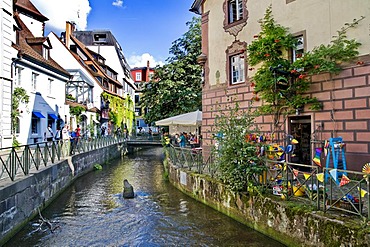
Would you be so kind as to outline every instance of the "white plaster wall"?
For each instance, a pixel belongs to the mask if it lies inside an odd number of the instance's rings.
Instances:
[[[51,43],[53,47],[50,54],[53,59],[61,66],[68,71],[69,70],[74,70],[78,69],[85,75],[94,83],[93,92],[93,106],[100,109],[100,96],[103,91],[100,85],[96,84],[94,77],[90,74],[88,70],[80,64],[66,47],[59,39],[54,33],[50,33],[48,36]],[[68,111],[68,115],[67,119],[71,118]]]
[[[0,38],[0,147],[8,147],[12,145],[11,126],[11,94],[12,74],[11,76],[12,68],[12,59],[16,57],[16,50],[10,46],[15,42],[15,33],[13,30],[14,21],[12,13],[13,13],[13,0],[0,0],[0,29],[1,33]]]
[[[17,65],[23,68],[21,75],[22,79],[19,86],[25,89],[30,98],[28,105],[21,105],[20,108],[21,113],[20,120],[20,132],[17,136],[17,140],[23,144],[33,143],[36,137],[38,141],[43,141],[43,135],[47,127],[47,117],[49,113],[59,114],[63,120],[65,115],[69,112],[69,108],[65,104],[65,83],[68,78],[64,77],[60,77],[54,74],[44,70],[39,70],[41,68],[27,61],[23,60]],[[41,118],[37,134],[31,134],[31,119],[33,111],[41,112],[45,118]],[[38,73],[36,88],[35,91],[31,86],[32,72]],[[49,93],[49,79],[53,79],[51,90]],[[55,132],[56,126],[56,122],[53,123],[53,129]],[[36,96],[38,92],[41,96]]]
[[[31,17],[27,16],[23,14],[21,14],[19,15],[22,21],[24,22],[27,27],[32,33],[35,37],[42,37],[44,36],[43,31],[43,23]]]

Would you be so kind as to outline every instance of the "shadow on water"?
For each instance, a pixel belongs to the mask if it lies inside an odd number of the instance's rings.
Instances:
[[[4,246],[165,246],[284,246],[279,243],[188,197],[176,189],[163,179],[162,148],[155,148],[135,153],[114,161],[107,165],[100,171],[94,171],[80,178],[59,197],[46,209],[42,213],[43,217],[49,220],[56,229],[52,233],[46,226],[38,230],[38,216],[24,228],[11,240]],[[124,179],[128,179],[135,189],[135,199],[123,199],[122,192]]]

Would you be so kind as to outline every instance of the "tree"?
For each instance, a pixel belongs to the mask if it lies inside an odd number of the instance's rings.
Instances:
[[[190,28],[182,37],[173,42],[169,51],[172,56],[166,59],[166,64],[162,67],[156,66],[153,79],[144,89],[141,104],[149,109],[144,118],[148,124],[161,119],[196,110],[201,108],[201,97],[202,93],[201,86],[201,75],[202,67],[197,63],[197,59],[201,52],[201,37],[200,18],[192,17],[194,18],[185,24]]]

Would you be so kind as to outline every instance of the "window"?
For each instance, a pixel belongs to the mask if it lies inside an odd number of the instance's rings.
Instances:
[[[141,81],[141,74],[142,73],[138,72],[136,74],[136,81]]]
[[[15,75],[14,86],[21,86],[21,77],[23,68],[19,67],[16,67],[15,70]]]
[[[49,58],[49,49],[44,46],[42,48],[43,56],[47,61]]]
[[[14,125],[15,129],[15,133],[18,134],[20,133],[20,119],[18,116],[15,120],[15,127]]]
[[[38,126],[39,118],[33,114],[32,113],[31,124],[31,133],[33,134],[37,134],[38,132]]]
[[[229,10],[228,17],[229,23],[232,23],[240,20],[243,19],[243,0],[230,0],[228,3],[228,12]]]
[[[37,85],[37,79],[38,75],[39,74],[32,72],[32,76],[31,85],[33,91],[36,91]]]
[[[302,58],[304,51],[304,37],[302,34],[301,36],[297,36],[297,44],[296,48],[292,50],[292,60],[293,62]]]
[[[53,79],[49,78],[48,81],[48,94],[51,95],[52,93],[52,89]]]
[[[96,33],[98,34],[94,34],[94,42],[97,43],[105,43],[107,40],[107,35],[104,33],[100,34]]]
[[[231,84],[235,84],[239,83],[244,82],[245,78],[245,74],[244,63],[245,62],[244,55],[242,54],[236,54],[238,55],[231,56],[230,59],[230,72]]]

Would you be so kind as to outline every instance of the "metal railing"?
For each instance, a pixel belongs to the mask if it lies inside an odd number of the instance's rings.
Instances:
[[[90,139],[86,139],[82,138],[71,142],[70,141],[64,142],[62,140],[49,142],[42,142],[34,144],[24,145],[15,147],[1,148],[0,151],[0,180],[9,179],[13,182],[17,176],[21,176],[28,175],[32,169],[38,170],[43,166],[45,167],[49,164],[53,164],[60,160],[76,153],[81,153],[97,149],[118,143],[126,143],[126,139],[115,137],[102,137],[104,138]]]
[[[265,159],[266,171],[262,174],[256,174],[254,180],[256,184],[264,186],[268,191],[287,200],[293,200],[308,205],[312,205],[318,210],[326,212],[330,210],[338,210],[370,219],[370,175],[366,176],[363,172],[337,170],[338,174],[345,173],[349,176],[350,183],[340,186],[339,178],[335,179],[330,173],[334,168],[322,168],[315,165],[309,165],[280,161]],[[187,148],[179,148],[171,145],[166,149],[172,163],[176,166],[202,174],[206,173],[213,177],[218,173],[216,156],[210,155],[205,161],[202,156],[202,152]]]
[[[218,170],[217,163],[218,162],[214,162],[215,158],[211,153],[205,160],[201,148],[189,148],[187,147],[183,148],[177,147],[171,144],[166,149],[170,158],[171,162],[176,166],[190,170],[196,172],[200,174],[209,174],[212,178],[216,175]]]

